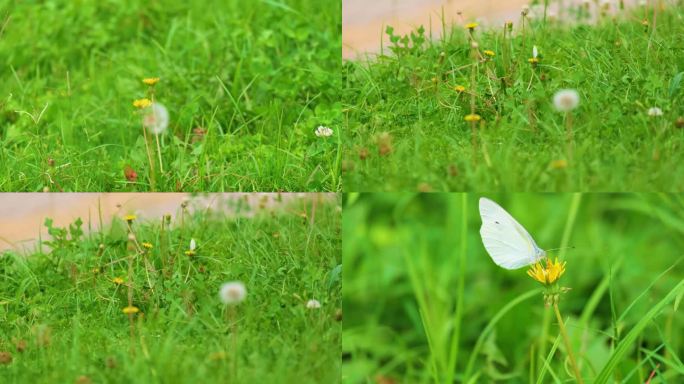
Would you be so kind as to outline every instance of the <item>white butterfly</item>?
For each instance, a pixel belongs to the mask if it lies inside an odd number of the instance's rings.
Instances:
[[[500,266],[507,269],[517,269],[534,263],[546,257],[546,252],[538,247],[531,235],[507,212],[495,202],[486,198],[479,198],[479,209],[482,221],[480,232],[481,237],[485,248],[495,263]]]

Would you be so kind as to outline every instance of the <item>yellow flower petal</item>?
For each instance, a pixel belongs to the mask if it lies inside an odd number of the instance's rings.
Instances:
[[[152,86],[156,84],[160,79],[159,77],[156,77],[152,78],[146,78],[142,80],[144,84]]]

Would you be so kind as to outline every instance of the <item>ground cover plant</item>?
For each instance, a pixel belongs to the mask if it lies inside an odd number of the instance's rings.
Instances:
[[[396,35],[391,27],[387,27],[385,38],[389,40],[379,55],[356,61],[346,61],[343,66],[343,110],[345,129],[343,169],[346,191],[444,191],[493,190],[538,191],[683,191],[682,142],[684,135],[684,104],[683,5],[682,1],[649,1],[631,8],[619,7],[623,2],[586,2],[566,9],[559,17],[545,12],[544,3],[555,5],[555,1],[540,2],[535,13],[525,7],[519,17],[504,25],[487,27],[461,19],[452,27],[445,25],[443,36],[433,36],[429,28],[421,27],[406,36]]]
[[[341,316],[341,263],[340,214],[335,196],[308,196],[275,209],[234,205],[235,216],[203,210],[186,211],[172,219],[166,217],[145,221],[133,216],[116,217],[105,231],[83,231],[90,226],[79,220],[63,229],[46,219],[51,237],[42,243],[50,249],[23,255],[8,251],[0,256],[0,381],[7,383],[249,383],[308,383],[337,382],[340,376]]]
[[[547,307],[538,267],[507,270],[496,265],[486,252],[480,235],[479,194],[347,194],[343,226],[344,280],[343,383],[469,383],[492,382],[519,383],[672,383],[683,381],[684,317],[681,307],[684,291],[683,239],[684,223],[684,199],[678,195],[624,194],[497,194],[486,196],[499,203],[525,227],[560,270],[557,301],[571,349],[567,349],[552,303]],[[569,352],[573,352],[583,381],[576,380]]]
[[[0,191],[336,191],[340,189],[338,149],[339,142],[341,18],[339,3],[333,0],[180,1],[26,1],[0,0],[0,55],[3,59],[0,75],[0,161],[3,165]],[[161,105],[164,110],[150,107],[151,102]]]

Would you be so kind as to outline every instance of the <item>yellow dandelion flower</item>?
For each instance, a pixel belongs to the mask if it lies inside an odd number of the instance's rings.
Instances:
[[[136,216],[132,214],[127,214],[129,215],[124,216],[124,220],[130,223],[136,219]]]
[[[153,248],[153,244],[152,244],[148,242],[142,242],[141,244],[144,248],[148,249],[152,249]]]
[[[145,78],[141,81],[145,84],[151,86],[155,85],[160,79],[159,77],[156,77],[152,78]]]
[[[527,272],[528,275],[535,280],[545,285],[549,285],[553,284],[564,274],[566,262],[559,262],[557,258],[555,261],[548,258],[546,260],[546,266],[542,266],[542,263],[540,262],[535,263]]]
[[[566,160],[562,159],[558,159],[560,160],[555,160],[551,162],[550,166],[554,169],[562,169],[567,168],[568,164]]]
[[[140,99],[134,100],[133,105],[133,106],[137,108],[142,109],[149,107],[152,103],[151,100],[150,100],[146,98],[142,98],[144,99]]]
[[[456,85],[454,88],[455,91],[461,93],[462,93],[466,91],[466,87],[465,87],[461,85]]]
[[[193,250],[187,250],[186,252],[185,250],[185,255],[189,256],[193,256],[197,253]]]
[[[528,59],[528,62],[534,65],[534,64],[538,64],[540,61],[540,59],[536,57],[533,57]]]
[[[474,22],[472,22],[465,25],[465,28],[471,31],[473,31],[478,25],[478,23]]]
[[[120,285],[124,283],[124,279],[120,277],[114,277],[112,280],[115,284]]]
[[[125,314],[134,314],[139,312],[139,308],[138,308],[134,306],[128,306],[124,308],[123,308],[122,312]]]
[[[464,117],[464,120],[468,122],[476,122],[481,120],[481,116],[480,116],[477,114],[469,114]]]
[[[491,50],[484,50],[483,53],[488,56],[490,57],[494,57],[495,56],[495,52]]]

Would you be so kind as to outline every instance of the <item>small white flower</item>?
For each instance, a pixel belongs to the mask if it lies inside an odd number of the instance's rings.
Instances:
[[[554,106],[556,110],[562,112],[566,112],[570,111],[574,109],[579,105],[580,99],[579,93],[573,89],[562,89],[557,92],[554,96],[553,101]]]
[[[193,251],[196,249],[196,242],[194,238],[191,238],[191,239],[189,247],[190,250]]]
[[[663,111],[658,107],[650,107],[648,111],[648,115],[652,117],[656,117],[661,116],[663,115]]]
[[[168,126],[169,120],[169,115],[168,111],[165,106],[159,103],[155,102],[151,106],[147,107],[144,111],[142,123],[145,128],[151,133],[155,135],[159,135],[165,132]]]
[[[225,283],[221,286],[219,294],[221,300],[224,304],[229,305],[237,304],[241,302],[245,299],[247,292],[245,286],[242,282],[238,281],[234,281]]]
[[[333,135],[333,131],[331,128],[324,126],[319,126],[315,131],[315,135],[319,137],[329,137]]]
[[[321,306],[320,302],[314,299],[312,299],[306,302],[306,308],[311,309],[317,309],[321,307]]]
[[[532,52],[532,56],[533,58],[537,58],[538,56],[538,50],[536,45],[534,45],[533,48]]]

